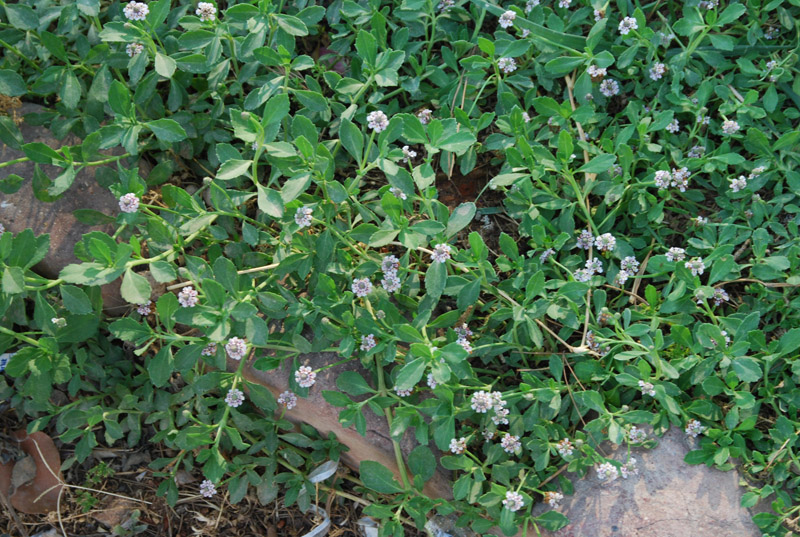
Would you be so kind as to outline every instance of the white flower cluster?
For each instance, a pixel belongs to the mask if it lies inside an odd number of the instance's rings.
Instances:
[[[389,255],[384,257],[381,264],[381,268],[384,277],[381,281],[381,285],[387,292],[392,293],[398,291],[402,285],[398,275],[399,263],[399,259],[393,255]]]
[[[299,386],[304,388],[308,388],[314,385],[316,381],[316,373],[310,367],[306,366],[301,366],[294,372],[295,380]]]
[[[296,212],[294,218],[297,225],[301,228],[307,227],[311,226],[312,222],[312,214],[313,210],[309,207],[299,207]]]
[[[443,263],[447,260],[451,258],[451,246],[445,243],[441,243],[436,245],[435,246],[432,255],[432,262]]]
[[[659,170],[655,172],[654,182],[660,191],[671,187],[677,188],[680,192],[685,192],[688,187],[688,181],[691,174],[686,166],[681,168],[673,168],[671,172],[668,170]]]
[[[236,337],[232,337],[225,346],[226,352],[231,359],[237,360],[241,360],[245,356],[247,348],[246,340]]]
[[[368,127],[372,129],[375,133],[379,133],[385,130],[388,126],[389,120],[385,113],[379,110],[371,112],[367,115]]]

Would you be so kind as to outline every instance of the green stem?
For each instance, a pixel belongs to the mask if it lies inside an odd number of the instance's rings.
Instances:
[[[23,341],[31,345],[38,347],[40,346],[38,341],[18,333],[12,331],[0,325],[0,333],[6,334],[11,336],[21,341]]]
[[[407,474],[404,461],[402,456],[402,452],[397,441],[392,438],[392,442],[397,466],[406,490],[411,490],[411,486]],[[377,369],[377,373],[379,388],[379,392],[381,396],[387,396],[387,391],[385,383],[383,367],[380,357],[376,356],[375,361]],[[389,430],[392,428],[392,414],[390,408],[386,408],[385,413]]]

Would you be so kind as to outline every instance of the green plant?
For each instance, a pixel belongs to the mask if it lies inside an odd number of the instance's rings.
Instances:
[[[686,462],[730,469],[735,456],[752,482],[745,504],[768,498],[774,511],[755,516],[765,534],[778,536],[797,522],[798,348],[798,151],[797,5],[780,3],[659,2],[637,3],[446,1],[229,2],[224,9],[168,0],[133,5],[85,0],[64,6],[48,1],[3,3],[1,93],[44,102],[54,134],[76,133],[83,143],[58,150],[23,141],[12,120],[0,116],[0,139],[37,164],[55,164],[65,170],[52,180],[38,170],[32,184],[40,199],[64,195],[80,168],[98,165],[97,179],[121,200],[115,233],[89,232],[75,248],[79,260],[51,280],[30,271],[47,253],[49,238],[28,232],[0,236],[2,271],[0,346],[17,351],[7,366],[15,409],[32,417],[31,432],[53,422],[63,441],[76,443],[75,461],[84,461],[98,441],[94,429],[102,424],[105,442],[139,443],[145,425],[178,456],[154,461],[167,500],[177,501],[176,470],[202,470],[207,495],[224,483],[234,504],[253,487],[262,503],[274,499],[280,484],[286,505],[310,506],[313,467],[338,456],[343,447],[306,427],[298,434],[284,416],[293,396],[306,396],[317,374],[300,361],[306,352],[333,351],[369,371],[342,373],[326,401],[341,408],[340,421],[364,434],[366,410],[385,416],[395,440],[412,426],[419,446],[406,459],[394,445],[401,481],[377,462],[362,462],[361,490],[384,535],[402,535],[403,520],[422,525],[431,510],[460,513],[460,523],[484,533],[497,524],[509,536],[521,528],[560,528],[568,521],[555,510],[533,517],[531,504],[572,489],[558,468],[584,473],[595,466],[612,479],[627,461],[608,462],[596,451],[600,441],[629,442],[631,427],[647,423],[659,433],[674,425],[702,438]],[[244,380],[241,368],[251,358],[261,370],[293,363],[292,392],[277,401],[267,389]],[[116,321],[102,317],[99,285],[120,279],[121,294],[137,310]],[[427,497],[421,492],[439,464],[455,472],[454,501]],[[446,185],[482,175],[475,198],[446,205],[441,194]],[[48,402],[53,384],[65,386],[71,402],[59,409]],[[172,289],[156,298],[143,270]],[[24,179],[10,175],[0,185],[7,193]],[[179,169],[195,184],[189,190],[173,179]],[[138,172],[142,161],[155,165],[145,179]],[[240,360],[238,369],[227,371],[225,356]],[[84,211],[82,218],[105,222],[106,216]],[[437,461],[429,445],[451,453]],[[128,360],[114,338],[134,349]],[[120,146],[117,157],[99,152]]]

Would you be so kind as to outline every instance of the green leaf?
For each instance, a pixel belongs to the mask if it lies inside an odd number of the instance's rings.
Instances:
[[[409,324],[397,324],[392,327],[392,329],[395,335],[400,341],[410,343],[425,343],[426,341],[420,333],[419,331]]]
[[[68,62],[67,54],[61,38],[45,30],[40,33],[40,38],[42,42],[51,54],[63,62]]]
[[[360,129],[349,120],[344,117],[341,121],[339,132],[340,139],[343,146],[352,157],[359,163],[363,155],[363,145],[364,147],[363,135]]]
[[[1,94],[11,97],[21,96],[27,93],[26,85],[22,77],[14,71],[7,69],[0,69],[0,94]]]
[[[459,131],[461,132],[456,132],[439,141],[436,146],[440,149],[452,152],[458,155],[464,154],[476,141],[475,135],[467,131]]]
[[[358,55],[368,66],[375,67],[376,63],[377,47],[377,42],[374,36],[367,30],[362,29],[358,32],[355,44]]]
[[[142,304],[147,303],[150,299],[152,291],[149,283],[146,278],[128,269],[125,273],[120,289],[121,295],[123,299],[132,304]]]
[[[780,338],[778,348],[778,355],[783,356],[793,352],[800,347],[800,328],[793,328],[787,332]]]
[[[427,481],[433,477],[435,473],[437,464],[436,459],[431,450],[426,446],[420,445],[410,452],[408,456],[408,466],[414,476],[419,475],[423,481]]]
[[[168,79],[172,78],[177,66],[175,60],[170,57],[158,52],[155,59],[155,69],[158,74]]]
[[[448,221],[445,234],[448,238],[452,238],[461,230],[465,227],[470,224],[474,217],[476,212],[476,205],[472,202],[466,202],[458,206],[451,215]]]
[[[5,3],[4,7],[9,23],[14,27],[21,30],[37,30],[39,23],[39,18],[34,10],[30,6],[22,4]]]
[[[162,118],[154,121],[147,122],[146,125],[156,136],[160,141],[169,142],[176,142],[181,141],[187,138],[187,134],[181,125],[171,119]]]
[[[581,57],[574,57],[566,56],[552,59],[545,64],[545,68],[547,72],[555,76],[562,76],[568,74],[575,69],[580,66],[585,62],[585,58]]]
[[[777,151],[795,146],[800,138],[800,131],[795,130],[784,134],[773,144],[772,149],[773,151]]]
[[[446,263],[432,262],[426,273],[425,280],[425,287],[428,294],[435,298],[439,298],[444,290],[446,284],[447,274]]]
[[[231,159],[222,164],[217,174],[216,179],[225,180],[235,179],[244,175],[249,171],[252,165],[252,160],[247,160]]]
[[[23,142],[24,142],[22,135],[14,121],[11,117],[4,115],[0,115],[0,142],[4,143],[10,147],[11,149],[20,150]],[[9,194],[14,192],[5,192]]]
[[[762,369],[757,359],[749,357],[740,357],[734,359],[732,363],[733,371],[742,382],[755,382],[761,379],[762,375]]]
[[[338,375],[336,382],[337,387],[348,394],[356,396],[375,392],[368,384],[364,378],[358,372],[352,371],[345,371]]]
[[[746,12],[746,6],[740,3],[736,3],[734,4],[730,4],[719,16],[716,22],[716,26],[722,26],[738,19]]]
[[[131,98],[130,93],[127,87],[116,79],[110,86],[108,98],[109,105],[114,113],[119,115],[126,116],[129,114],[131,106]]]
[[[64,105],[69,108],[75,108],[80,100],[82,90],[78,79],[71,69],[65,68],[64,77],[59,94]]]
[[[304,36],[308,35],[308,29],[301,19],[288,15],[279,14],[275,16],[277,22],[279,27],[290,35],[299,36]]]
[[[161,348],[159,352],[151,359],[147,367],[151,382],[154,386],[158,387],[165,386],[173,372],[174,367],[173,362],[173,356],[169,345]]]
[[[92,305],[90,300],[84,291],[78,287],[64,284],[60,286],[60,291],[63,303],[65,308],[72,313],[80,315],[92,313],[93,310]]]
[[[259,210],[274,218],[281,218],[284,213],[284,206],[279,192],[259,184],[258,186],[258,196],[257,198]]]
[[[366,460],[360,463],[359,470],[362,483],[368,488],[376,492],[385,494],[402,493],[404,489],[398,484],[390,470],[378,462]]]
[[[7,266],[4,270],[2,280],[2,292],[10,294],[16,294],[25,292],[24,273],[21,267],[13,266]]]
[[[408,390],[413,388],[421,379],[427,367],[427,361],[425,358],[419,357],[407,363],[400,369],[395,384],[396,389],[401,390]]]
[[[601,173],[610,169],[616,161],[616,156],[609,154],[603,154],[592,159],[577,170],[578,173]]]

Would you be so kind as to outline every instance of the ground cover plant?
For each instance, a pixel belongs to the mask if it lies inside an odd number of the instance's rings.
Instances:
[[[226,490],[234,504],[250,493],[307,510],[318,494],[349,494],[327,484],[343,446],[306,428],[296,431],[285,415],[315,387],[316,372],[303,361],[303,354],[330,349],[366,370],[342,374],[325,400],[341,409],[340,422],[364,433],[366,411],[384,415],[395,438],[412,426],[418,446],[405,461],[396,445],[400,481],[379,463],[364,461],[356,490],[385,535],[403,535],[404,525],[422,527],[432,509],[482,533],[497,527],[506,535],[564,527],[557,503],[572,487],[560,471],[597,472],[611,480],[637,472],[635,459],[606,460],[598,449],[600,442],[645,444],[644,423],[658,433],[677,426],[700,440],[685,462],[731,469],[735,457],[749,489],[742,502],[770,506],[754,520],[767,536],[797,531],[800,463],[797,450],[800,362],[798,110],[798,2],[517,0],[500,4],[483,0],[383,0],[194,2],[169,0],[134,2],[24,0],[0,3],[0,94],[45,105],[47,111],[28,120],[48,125],[56,136],[76,133],[83,142],[57,150],[23,140],[12,116],[0,116],[0,140],[37,164],[34,178],[4,177],[0,189],[9,194],[29,180],[41,201],[66,194],[80,169],[98,165],[97,179],[119,199],[118,215],[81,211],[84,221],[116,223],[114,233],[91,232],[74,248],[79,260],[50,280],[30,270],[48,252],[48,236],[5,232],[1,237],[0,348],[11,355],[0,388],[30,432],[46,429],[76,449],[63,468],[83,462],[98,444],[136,446],[145,437],[177,454],[152,463],[168,503],[183,495],[174,478],[180,469],[201,476],[204,497]],[[248,360],[263,370],[292,362],[291,391],[277,397],[241,376]],[[131,310],[120,319],[104,316],[99,286],[118,280]],[[421,490],[438,465],[453,472],[452,500],[428,497]],[[143,270],[169,289],[157,297]],[[64,171],[48,178],[37,165],[56,164]],[[55,386],[69,401],[57,407],[50,398]],[[535,517],[531,508],[542,501],[553,508]],[[226,370],[226,358],[238,359],[239,369]]]

